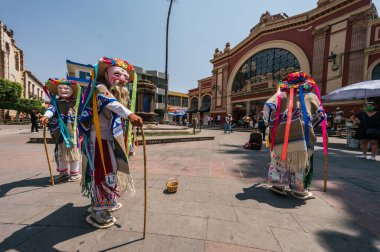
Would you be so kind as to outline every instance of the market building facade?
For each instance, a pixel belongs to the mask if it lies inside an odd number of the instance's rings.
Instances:
[[[189,90],[189,115],[190,119],[195,116],[199,118],[205,117],[209,112],[213,118],[219,113],[223,119],[226,114],[231,113],[235,120],[247,114],[253,114],[262,110],[263,103],[275,92],[278,81],[289,72],[301,70],[310,74],[316,80],[323,95],[342,87],[365,80],[380,79],[380,20],[377,15],[377,11],[371,0],[318,0],[316,8],[301,14],[290,17],[283,13],[272,15],[268,12],[262,14],[259,23],[252,28],[248,37],[232,48],[228,42],[223,50],[215,49],[213,57],[210,61],[212,65],[212,76],[199,80],[197,88]],[[325,103],[326,109],[332,111],[339,105],[344,111],[360,108],[363,101],[341,102]],[[207,112],[207,101],[209,96],[211,103]]]

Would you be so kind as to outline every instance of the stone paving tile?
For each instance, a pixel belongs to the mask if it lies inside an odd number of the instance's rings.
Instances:
[[[15,249],[16,246],[24,242],[45,229],[47,227],[41,226],[31,226],[15,224],[0,224],[0,251],[4,251],[12,249]]]
[[[148,252],[165,252],[169,251],[172,241],[173,237],[171,236],[152,234],[146,234],[145,240],[141,240],[144,234],[135,232],[113,231],[107,231],[100,240],[93,244],[88,251],[115,251]]]
[[[41,193],[42,197],[34,202],[33,205],[37,205],[56,206],[63,206],[69,203],[71,203],[77,205],[85,205],[89,204],[90,200],[86,197],[82,197],[80,193],[76,194],[68,193],[63,193],[58,192],[54,193]]]
[[[31,206],[11,205],[2,205],[0,209],[0,223],[8,223],[17,224],[22,223],[26,220],[35,216],[50,207],[48,206]]]
[[[175,200],[161,199],[153,199],[148,202],[147,207],[147,211],[153,213],[164,213],[169,214],[180,215],[184,206],[184,202],[182,201]],[[141,200],[140,204],[133,204],[133,206],[129,209],[132,211],[138,211],[142,212],[144,208],[143,202]]]
[[[205,247],[205,241],[203,240],[199,240],[186,238],[178,237],[173,237],[170,247],[170,248],[169,252],[203,252]]]
[[[263,250],[254,248],[247,247],[235,245],[225,243],[221,243],[209,241],[206,241],[205,248],[205,252],[250,252],[268,252],[267,250]]]
[[[266,226],[255,226],[250,223],[241,223],[226,221],[210,219],[208,220],[207,235],[207,240],[243,246],[256,248],[273,251],[281,251],[271,230]]]
[[[207,221],[205,218],[201,218],[188,216],[182,216],[165,214],[157,213],[152,213],[150,217],[147,229],[149,233],[150,233],[179,236],[181,237],[199,239],[206,239],[206,231]]]
[[[43,231],[32,237],[15,248],[18,251],[77,251],[80,249],[86,251],[90,251],[91,245],[100,241],[105,233],[103,230],[94,232],[94,229],[82,228],[58,227],[52,226],[48,226]],[[19,232],[21,236],[25,231],[23,230]]]
[[[73,227],[89,227],[85,219],[88,214],[86,210],[87,210],[87,206],[74,207],[72,203],[69,203],[63,206],[48,206],[35,215],[19,223],[26,224],[48,226],[52,226]]]
[[[144,218],[143,212],[129,211],[127,209],[123,209],[113,213],[112,214],[117,220],[116,225],[112,226],[109,230],[122,231],[141,232],[139,233],[143,232],[143,228],[144,226],[143,222]],[[151,224],[151,218],[153,214],[154,213],[147,213],[147,226],[148,228]],[[89,226],[89,224],[86,225]]]
[[[217,219],[231,221],[237,221],[235,210],[233,207],[229,206],[207,203],[185,202],[183,206],[182,215],[191,216],[201,217],[209,219]]]
[[[204,183],[192,182],[190,188],[191,191],[202,192],[207,192],[211,191],[209,189],[210,186],[209,183]]]
[[[80,196],[81,192],[81,187],[79,182],[67,182],[63,183],[59,183],[52,186],[49,183],[48,186],[45,188],[44,188],[43,192],[63,193],[72,193],[77,195],[79,194]],[[45,177],[48,182],[50,178],[51,177]]]
[[[162,190],[158,189],[154,189],[152,188],[149,192],[148,196],[148,200],[158,199],[162,199],[175,200],[189,202],[206,202],[210,201],[209,192],[202,192],[187,190],[183,190],[179,188],[177,192],[173,194],[165,194]]]
[[[24,192],[16,194],[8,195],[1,197],[0,198],[0,205],[36,205],[35,202],[39,200],[40,200],[46,196],[47,195],[42,193],[38,193],[35,191],[36,190],[42,190],[41,188],[39,189],[35,189],[35,190],[31,191]],[[31,193],[33,193],[35,197],[31,197]]]
[[[358,237],[348,236],[339,232],[329,231],[322,231],[316,234],[309,234],[304,232],[298,231],[293,231],[289,232],[289,230],[277,228],[272,228],[273,232],[281,247],[284,252],[289,251],[289,252],[306,251],[377,251],[376,244],[372,241],[365,237]]]
[[[235,209],[238,220],[238,222],[245,223],[249,223],[255,226],[259,226],[276,227],[302,231],[302,228],[293,217],[290,213],[284,213],[276,211],[272,211],[256,209],[236,207]]]
[[[319,221],[315,221],[315,217],[311,216],[292,214],[294,218],[302,227],[305,232],[313,234],[324,231],[329,232],[339,232],[348,236],[356,236],[360,234],[370,237],[374,236],[360,226],[353,222],[352,220],[343,218],[318,218]]]

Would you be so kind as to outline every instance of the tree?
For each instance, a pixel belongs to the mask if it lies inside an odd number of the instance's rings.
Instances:
[[[42,106],[42,102],[40,100],[36,100],[30,99],[20,98],[16,103],[14,108],[15,110],[23,112],[28,113],[33,109],[38,109],[41,113],[45,111],[43,110],[46,109]]]
[[[15,82],[3,79],[0,79],[0,109],[15,109],[15,105],[20,98],[22,93],[23,88],[22,84]]]

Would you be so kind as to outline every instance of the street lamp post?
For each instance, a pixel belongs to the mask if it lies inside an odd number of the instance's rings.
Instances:
[[[167,17],[166,32],[166,43],[165,62],[165,104],[165,109],[164,122],[167,123],[169,122],[168,113],[168,39],[169,27],[169,23],[172,5],[174,1],[175,0],[170,0],[170,3]]]

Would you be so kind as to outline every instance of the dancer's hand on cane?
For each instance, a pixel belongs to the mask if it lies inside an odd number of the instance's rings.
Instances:
[[[48,123],[49,119],[47,116],[42,116],[39,120],[41,121],[39,122],[43,125],[46,125]]]
[[[142,118],[133,113],[128,116],[130,121],[132,125],[140,127],[142,127],[143,122]]]

